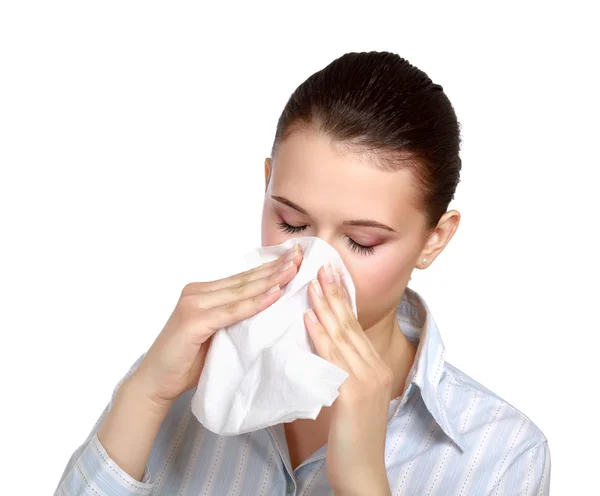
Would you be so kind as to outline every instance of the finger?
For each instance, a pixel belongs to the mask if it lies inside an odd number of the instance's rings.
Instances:
[[[208,328],[216,331],[222,328],[230,326],[255,315],[266,308],[277,300],[281,294],[280,285],[275,285],[266,291],[254,296],[250,298],[235,300],[225,304],[202,310],[202,318]],[[197,295],[190,295],[184,298],[194,297],[197,298]],[[219,291],[228,291],[226,289]]]
[[[263,278],[268,277],[276,273],[282,267],[291,261],[298,265],[302,258],[302,254],[301,247],[297,244],[298,248],[296,253],[293,248],[276,259],[244,272],[233,275],[223,279],[205,282],[192,282],[186,285],[181,294],[185,294],[211,292],[230,287],[240,287],[245,284]]]
[[[277,285],[281,288],[291,281],[297,273],[297,267],[292,260],[287,263],[275,268],[273,272],[262,278],[246,282],[242,281],[236,285],[227,287],[214,291],[197,293],[188,296],[191,305],[196,307],[205,309],[233,304],[233,303],[255,297]]]
[[[351,372],[358,377],[365,377],[367,370],[372,367],[363,357],[356,347],[348,332],[342,329],[337,318],[329,306],[325,296],[319,296],[318,291],[319,281],[316,279],[310,283],[309,299],[319,322],[344,361],[346,362]]]
[[[325,329],[320,323],[314,311],[309,308],[304,315],[305,325],[318,355],[322,358],[337,366],[343,370],[349,373],[352,371],[333,342],[330,336]]]
[[[350,325],[342,326],[349,331],[358,349],[369,357],[374,358],[379,362],[381,359],[369,337],[360,324],[350,301],[350,296],[344,287],[342,286],[340,276],[333,265],[332,268],[334,282],[330,282],[331,278],[327,272],[326,267],[321,267],[321,273],[317,275],[323,283],[325,295],[327,297],[331,307],[340,320],[340,322],[344,322],[344,318],[350,319]],[[372,355],[368,353],[366,347],[371,351]]]
[[[373,347],[357,319],[351,306],[347,299],[344,289],[339,282],[340,278],[336,275],[335,268],[332,273],[325,267],[321,267],[318,273],[318,278],[323,292],[328,305],[329,312],[333,313],[333,317],[326,317],[325,327],[330,329],[335,335],[332,339],[351,342],[356,350],[366,362],[375,367],[379,362],[379,358]],[[327,322],[338,322],[331,327],[326,326]]]

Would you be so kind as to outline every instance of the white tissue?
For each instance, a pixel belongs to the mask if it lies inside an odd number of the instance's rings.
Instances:
[[[208,430],[221,435],[235,435],[302,418],[315,419],[323,406],[330,406],[339,394],[339,388],[348,376],[346,372],[315,354],[304,321],[304,312],[310,307],[307,292],[310,281],[316,278],[320,266],[332,261],[350,298],[353,311],[357,316],[354,284],[337,251],[321,238],[308,236],[290,239],[279,245],[255,248],[245,256],[247,269],[274,260],[297,243],[302,247],[303,255],[299,271],[289,283],[282,287],[282,293],[277,301],[254,316],[216,332],[211,343],[197,389],[192,399],[191,411]]]

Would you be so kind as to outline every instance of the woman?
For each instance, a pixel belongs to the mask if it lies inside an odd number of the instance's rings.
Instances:
[[[460,213],[446,210],[457,188],[461,166],[459,126],[452,106],[440,85],[398,55],[386,52],[347,53],[307,79],[292,95],[279,120],[270,158],[265,161],[265,194],[262,221],[262,246],[279,244],[293,236],[319,236],[337,249],[351,275],[356,288],[359,319],[355,318],[334,274],[322,267],[309,291],[311,307],[304,320],[318,354],[350,373],[332,407],[324,408],[315,420],[303,419],[238,436],[224,437],[209,432],[191,415],[190,404],[213,332],[256,314],[279,299],[280,289],[294,277],[303,258],[300,250],[247,272],[218,281],[190,283],[184,289],[173,313],[148,352],[141,356],[115,388],[112,399],[84,443],[71,455],[56,494],[131,495],[165,494],[316,495],[433,495],[549,494],[550,460],[547,438],[524,414],[444,360],[444,347],[434,320],[422,297],[407,287],[413,268],[427,269],[451,239],[459,225]]]

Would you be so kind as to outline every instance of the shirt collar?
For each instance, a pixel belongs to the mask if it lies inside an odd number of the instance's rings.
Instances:
[[[444,371],[445,359],[445,349],[439,331],[429,307],[421,296],[415,291],[407,287],[396,310],[396,317],[403,333],[409,341],[418,346],[414,362],[406,379],[404,392],[402,396],[393,400],[390,406],[391,417],[395,417],[417,386],[426,407],[434,419],[447,436],[464,451],[465,443],[463,435],[459,432],[458,427],[450,421],[447,409],[440,397],[438,390],[438,385]]]

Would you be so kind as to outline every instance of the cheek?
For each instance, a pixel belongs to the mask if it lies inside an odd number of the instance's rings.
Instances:
[[[355,261],[352,267],[351,273],[356,288],[358,313],[360,322],[363,328],[369,328],[385,314],[389,312],[399,301],[410,273],[410,256],[400,253],[397,247],[392,252],[372,257],[376,260],[368,261],[366,256],[364,261]]]
[[[378,297],[380,298],[393,291],[398,285],[405,269],[405,265],[401,257],[397,257],[397,253],[384,256],[373,255],[374,261],[369,261],[366,255],[363,263],[358,262],[353,265],[353,279],[357,288],[357,292],[366,300],[370,300]]]

